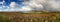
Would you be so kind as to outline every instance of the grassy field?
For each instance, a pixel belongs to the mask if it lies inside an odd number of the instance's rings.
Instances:
[[[60,22],[60,13],[58,12],[53,12],[45,13],[47,12],[39,13],[26,13],[14,12],[0,12],[0,22]]]

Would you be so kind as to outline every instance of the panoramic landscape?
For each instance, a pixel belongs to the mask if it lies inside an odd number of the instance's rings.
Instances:
[[[60,0],[0,0],[0,22],[60,22]]]

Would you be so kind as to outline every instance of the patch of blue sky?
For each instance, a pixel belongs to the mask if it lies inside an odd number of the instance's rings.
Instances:
[[[9,6],[11,2],[15,2],[20,5],[23,4],[21,3],[25,1],[23,0],[4,0],[5,1],[4,5],[7,6],[5,5]],[[2,0],[0,0],[0,2],[4,1]]]
[[[22,9],[22,7],[26,6],[25,4],[23,4],[24,0],[4,0],[5,2],[3,5],[2,4],[0,4],[0,11],[3,12],[4,10],[5,12],[8,11],[8,12],[16,12],[16,11],[27,12],[28,10],[24,10],[24,9]],[[16,4],[18,4],[18,7],[15,6],[15,7],[13,7],[13,9],[12,8],[10,8],[10,4],[11,4],[11,2],[15,2]],[[0,2],[2,2],[1,0]],[[5,5],[3,6],[3,5]],[[18,7],[20,7],[18,8]],[[21,9],[21,10],[20,9]],[[21,10],[22,10],[22,11]]]

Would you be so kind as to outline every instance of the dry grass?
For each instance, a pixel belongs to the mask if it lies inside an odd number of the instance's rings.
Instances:
[[[38,14],[34,13],[35,14],[31,13],[28,13],[24,14],[26,13],[14,12],[2,12],[4,13],[0,13],[0,19],[1,17],[0,21],[1,20],[0,22],[46,22],[46,21],[49,22],[60,22],[59,18],[60,19],[60,18],[59,15],[60,17],[60,13],[55,13],[57,12],[53,13],[36,13]],[[29,21],[27,21],[27,20],[28,20]]]

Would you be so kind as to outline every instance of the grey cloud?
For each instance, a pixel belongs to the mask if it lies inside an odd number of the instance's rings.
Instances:
[[[25,2],[26,5],[31,7],[31,8],[35,8],[39,10],[39,9],[42,9],[42,10],[48,10],[48,11],[60,11],[60,2],[59,2],[60,0],[46,0],[46,1],[45,0],[37,0],[35,1],[35,0],[30,0],[30,1],[28,1],[27,3]],[[39,7],[39,8],[36,6],[33,5],[33,3],[40,4],[43,6],[42,8]],[[29,4],[30,2],[31,4]],[[31,2],[32,1],[32,2]],[[39,2],[40,1],[40,2]],[[43,1],[44,1],[44,2]],[[43,2],[43,3],[42,2]]]

